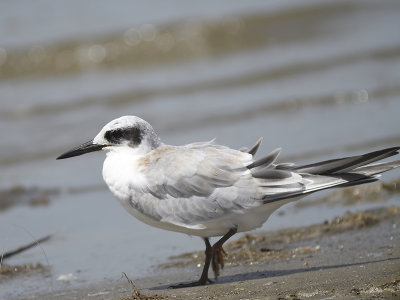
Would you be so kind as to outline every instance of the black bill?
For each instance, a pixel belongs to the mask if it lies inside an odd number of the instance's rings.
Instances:
[[[93,144],[93,141],[89,141],[85,143],[80,145],[79,146],[64,153],[58,157],[56,158],[59,159],[63,159],[81,155],[87,153],[91,152],[98,151],[107,146],[108,145],[105,145]]]

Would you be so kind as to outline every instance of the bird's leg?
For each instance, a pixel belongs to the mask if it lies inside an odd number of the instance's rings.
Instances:
[[[225,242],[237,232],[237,228],[236,227],[229,230],[227,234],[226,234],[212,246],[211,245],[208,238],[204,238],[206,248],[205,252],[206,256],[204,265],[202,273],[200,279],[197,281],[189,283],[184,283],[172,286],[169,288],[180,288],[198,286],[205,285],[209,282],[213,282],[208,278],[208,272],[211,261],[214,260],[215,253],[216,249],[221,249],[217,251],[222,251],[222,246]],[[214,261],[213,264],[214,273],[216,276],[214,266]],[[222,263],[218,263],[223,267],[223,260]]]
[[[237,227],[233,227],[235,228],[230,229],[227,234],[226,234],[211,247],[213,248],[212,265],[215,277],[217,279],[219,275],[220,265],[222,270],[224,266],[224,264],[223,255],[226,254],[222,247],[223,244],[231,237],[237,232]]]
[[[210,243],[208,238],[204,238],[204,239],[206,246],[205,254],[206,256],[204,265],[202,273],[200,278],[198,282],[199,282],[199,285],[204,285],[208,282],[211,282],[208,277],[208,273],[209,267],[213,254],[213,249]]]
[[[178,285],[171,286],[171,288],[180,288],[198,286],[202,285],[206,285],[207,282],[211,282],[208,277],[208,272],[211,260],[212,259],[214,250],[210,243],[208,238],[204,238],[205,243],[206,247],[205,254],[206,256],[204,265],[203,270],[201,276],[199,280],[195,282],[178,284]]]

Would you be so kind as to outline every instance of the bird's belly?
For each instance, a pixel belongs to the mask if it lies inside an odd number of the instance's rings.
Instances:
[[[122,193],[121,190],[114,190],[111,185],[109,187],[111,191],[120,203],[125,209],[129,213],[137,219],[142,222],[148,225],[158,228],[170,231],[185,233],[189,235],[197,235],[192,229],[167,222],[160,221],[157,217],[145,212],[141,208],[141,203],[145,197],[141,192],[133,193],[131,190],[130,193]]]
[[[253,208],[243,213],[237,214],[232,214],[216,220],[212,220],[204,224],[207,228],[195,235],[206,237],[219,236],[226,234],[232,227],[237,227],[237,232],[246,232],[260,227],[267,221],[271,214],[281,207],[281,206],[293,201],[297,200],[299,198],[292,198],[294,199],[289,199],[272,203],[266,204],[256,208]]]
[[[130,199],[117,197],[119,201],[122,205],[129,213],[142,222],[151,226],[165,230],[183,233],[194,236],[209,237],[223,236],[231,229],[236,227],[238,232],[244,232],[252,230],[261,226],[265,223],[271,214],[284,204],[297,200],[297,198],[288,199],[262,205],[262,206],[250,209],[242,213],[236,213],[228,214],[222,217],[203,221],[193,225],[178,224],[160,220],[155,217],[145,213],[138,207],[134,204],[136,203]]]

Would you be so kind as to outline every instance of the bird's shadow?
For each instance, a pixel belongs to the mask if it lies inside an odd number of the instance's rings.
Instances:
[[[242,273],[221,277],[215,283],[215,280],[213,284],[220,284],[237,282],[247,280],[252,280],[266,278],[271,278],[299,273],[312,272],[320,270],[326,270],[347,267],[364,265],[373,263],[377,263],[387,261],[391,261],[400,260],[400,257],[396,257],[394,258],[390,258],[379,260],[362,262],[343,264],[332,265],[293,269],[285,270],[263,271],[258,271],[246,273]],[[165,285],[149,288],[151,290],[161,290],[170,288],[170,287],[178,284],[172,282],[171,284]]]

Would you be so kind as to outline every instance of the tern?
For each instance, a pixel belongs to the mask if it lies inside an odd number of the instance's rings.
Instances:
[[[147,121],[135,116],[124,116],[108,122],[93,139],[61,155],[56,159],[64,159],[103,149],[107,153],[103,166],[103,178],[111,191],[127,211],[142,222],[158,228],[200,237],[204,239],[206,258],[201,276],[198,281],[176,285],[175,288],[201,285],[211,282],[207,274],[211,263],[216,279],[224,265],[222,245],[236,233],[248,231],[260,227],[274,211],[283,205],[301,198],[313,192],[336,187],[346,187],[376,181],[381,173],[399,167],[400,160],[380,163],[374,162],[397,154],[400,147],[393,147],[361,155],[329,160],[305,165],[297,165],[290,163],[276,163],[281,148],[276,149],[261,159],[253,158],[261,144],[262,138],[252,148],[236,150],[210,141],[193,143],[181,146],[175,146],[164,144]],[[211,245],[209,238],[223,236],[215,244]]]

